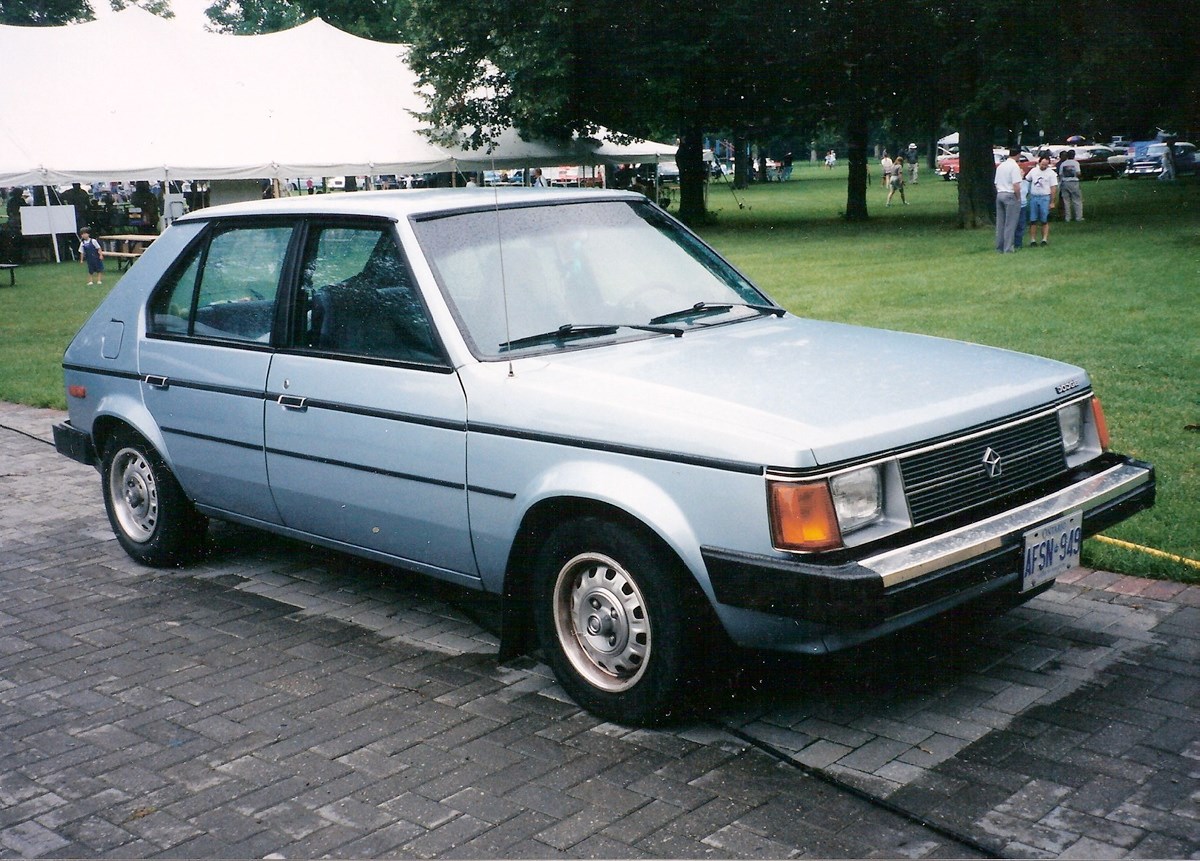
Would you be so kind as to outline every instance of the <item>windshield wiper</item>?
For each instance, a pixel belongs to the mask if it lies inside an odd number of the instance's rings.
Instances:
[[[570,340],[604,336],[614,334],[622,328],[653,332],[681,337],[684,330],[674,327],[657,325],[652,320],[650,324],[564,324],[553,330],[502,342],[498,345],[501,350],[510,350],[539,345],[562,343]]]
[[[744,303],[711,303],[700,301],[689,307],[657,316],[650,320],[650,324],[654,325],[694,317],[723,313],[731,310],[735,307],[742,307],[750,309],[762,314],[772,314],[781,318],[786,311],[779,306]]]

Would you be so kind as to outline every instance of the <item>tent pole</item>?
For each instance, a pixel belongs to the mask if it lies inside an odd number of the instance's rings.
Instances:
[[[61,256],[57,242],[57,234],[55,231],[53,217],[50,218],[51,241],[54,252],[55,263],[62,263]],[[48,210],[51,206],[50,187],[44,184],[43,189],[45,200],[45,204]]]

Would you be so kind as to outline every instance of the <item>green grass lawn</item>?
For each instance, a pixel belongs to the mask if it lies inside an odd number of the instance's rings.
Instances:
[[[1149,180],[1094,180],[1084,184],[1084,223],[1052,224],[1049,247],[997,255],[991,231],[955,229],[956,187],[926,170],[920,185],[908,187],[909,205],[886,208],[878,179],[870,192],[871,222],[853,225],[843,222],[846,172],[802,165],[789,183],[760,186],[736,194],[719,182],[708,190],[715,223],[699,231],[722,253],[793,312],[806,316],[950,337],[1054,357],[1086,367],[1103,402],[1115,449],[1154,462],[1159,482],[1157,507],[1107,531],[1110,537],[1200,561],[1200,299],[1200,178],[1168,185]],[[16,289],[0,285],[0,400],[64,408],[60,364],[63,348],[118,276],[110,265],[105,288],[87,288],[81,264],[21,266]],[[1089,540],[1084,563],[1115,571],[1200,583],[1200,568]]]

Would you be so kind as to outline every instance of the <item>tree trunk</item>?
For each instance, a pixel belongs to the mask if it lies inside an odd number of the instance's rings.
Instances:
[[[847,125],[847,137],[849,172],[845,220],[853,222],[868,221],[867,194],[867,171],[869,123],[864,106],[857,106]]]
[[[735,135],[734,140],[735,157],[734,162],[734,188],[740,190],[748,187],[750,178],[749,173],[750,169],[749,162],[749,142],[745,136]]]
[[[992,152],[991,123],[978,114],[973,113],[962,117],[959,146],[960,168],[958,179],[958,227],[966,229],[993,227],[995,223],[995,165]]]
[[[703,135],[697,127],[688,127],[681,135],[676,158],[680,174],[680,198],[679,217],[686,223],[699,224],[706,216],[705,198],[705,184],[707,177],[703,157]]]

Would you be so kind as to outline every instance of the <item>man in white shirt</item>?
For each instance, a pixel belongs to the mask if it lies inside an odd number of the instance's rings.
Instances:
[[[1017,148],[1011,148],[1007,157],[997,166],[994,179],[996,194],[996,248],[998,252],[1009,253],[1014,251],[1014,239],[1021,208],[1020,199],[1020,185],[1023,178],[1018,159],[1021,151]]]
[[[1058,190],[1058,176],[1050,167],[1050,156],[1044,152],[1039,158],[1038,166],[1028,172],[1030,184],[1029,219],[1029,236],[1031,248],[1038,244],[1035,237],[1037,225],[1040,223],[1042,230],[1041,245],[1046,246],[1048,241],[1050,213],[1056,202]]]

